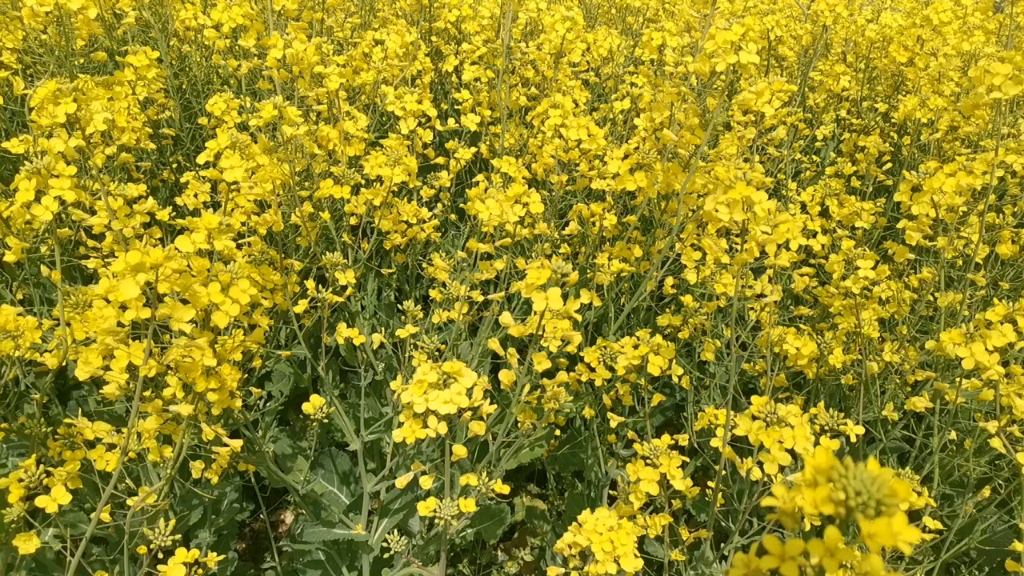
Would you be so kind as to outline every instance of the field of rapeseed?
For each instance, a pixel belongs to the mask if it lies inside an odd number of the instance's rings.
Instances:
[[[234,576],[955,575],[1024,573],[1024,7],[999,0],[0,0],[0,575],[129,576]]]

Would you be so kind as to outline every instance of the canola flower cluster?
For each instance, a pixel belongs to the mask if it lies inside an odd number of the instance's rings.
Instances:
[[[391,574],[916,574],[1024,572],[1024,193],[1024,27],[1015,0],[8,0],[0,9],[0,562],[5,574],[121,575]]]
[[[793,486],[781,481],[773,485],[771,495],[762,500],[761,505],[776,510],[767,517],[776,520],[797,535],[784,538],[768,533],[746,553],[735,554],[729,576],[760,576],[773,571],[788,576],[820,570],[825,574],[858,574],[883,576],[894,573],[886,568],[882,553],[894,549],[908,555],[925,537],[921,530],[909,521],[906,511],[921,507],[911,485],[873,458],[865,462],[855,462],[849,456],[840,461],[828,446],[819,446],[806,461]],[[809,538],[805,536],[808,531],[818,532],[822,536]]]
[[[488,386],[487,381],[460,361],[446,361],[442,363],[426,363],[418,365],[408,383],[403,382],[401,375],[390,385],[403,409],[399,417],[402,426],[392,432],[396,441],[411,444],[418,440],[448,435],[447,417],[461,415],[471,419],[473,412],[466,409],[475,409],[482,418],[490,415],[497,408],[484,397]],[[486,425],[482,419],[468,422],[469,436],[482,436],[486,430]]]
[[[630,519],[620,517],[615,510],[603,507],[593,511],[588,510],[584,511],[555,545],[554,549],[557,553],[570,557],[570,568],[583,568],[570,570],[576,574],[602,574],[637,573],[644,565],[637,551],[637,538],[644,532]],[[583,567],[580,557],[586,551],[593,556]],[[548,570],[548,574],[556,575],[565,573],[564,569],[554,568]]]

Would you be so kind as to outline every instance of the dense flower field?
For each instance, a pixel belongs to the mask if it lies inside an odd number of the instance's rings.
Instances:
[[[948,575],[1024,572],[1024,193],[1024,24],[1014,0],[2,0],[0,27],[0,574],[88,576],[327,575]]]

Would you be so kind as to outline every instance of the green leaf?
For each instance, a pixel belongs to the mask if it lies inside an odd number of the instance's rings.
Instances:
[[[282,558],[282,564],[289,567],[285,574],[300,576],[339,576],[355,574],[360,554],[357,548],[359,542],[350,539],[345,540],[336,540],[331,544],[292,542],[286,556]]]
[[[286,397],[290,392],[294,383],[299,379],[299,373],[287,362],[279,362],[274,367],[271,373],[271,377],[270,382],[265,385],[266,391],[280,398]]]
[[[295,444],[293,440],[286,436],[282,436],[273,443],[273,453],[279,456],[284,457],[292,455],[296,453]]]
[[[546,459],[546,465],[554,472],[566,474],[586,469],[588,464],[592,465],[598,461],[596,455],[592,458],[588,458],[592,452],[591,436],[575,429],[569,429],[560,439],[555,449],[550,452]]]
[[[335,526],[326,526],[314,523],[304,525],[299,537],[304,541],[313,543],[318,542],[340,540],[357,540],[355,541],[367,540],[370,536],[365,532],[357,533],[346,527],[341,525]]]
[[[301,485],[309,469],[309,462],[302,456],[296,456],[290,469],[286,470],[286,476],[294,485]]]
[[[892,455],[903,453],[911,450],[910,446],[900,440],[892,439],[884,443],[883,449],[887,454]]]
[[[346,366],[355,367],[359,366],[359,361],[356,348],[352,343],[347,343],[339,346],[342,356],[346,361]]]
[[[540,457],[546,451],[554,433],[554,428],[546,428],[543,433],[529,439],[524,447],[516,452],[504,467],[507,470],[515,468]]]
[[[666,554],[664,545],[662,541],[651,538],[645,538],[643,546],[645,551],[653,557],[657,559],[664,559]]]
[[[357,480],[354,467],[348,455],[335,447],[320,453],[315,467],[311,473],[309,486],[307,490],[318,496],[322,504],[326,507],[325,516],[337,520],[344,517],[349,506],[356,497]]]
[[[547,506],[542,500],[526,495],[522,495],[515,498],[513,501],[515,511],[512,518],[512,523],[518,523],[529,518],[532,521],[546,521],[548,516],[547,511]]]
[[[68,526],[68,533],[73,536],[81,536],[86,530],[86,528],[89,524],[89,520],[85,513],[77,510],[71,510],[62,514],[62,519],[65,526]]]
[[[378,519],[376,530],[372,536],[372,547],[375,551],[380,547],[387,533],[404,520],[409,519],[409,523],[416,522],[416,530],[410,529],[413,534],[419,533],[419,518],[415,511],[415,505],[418,499],[417,493],[412,490],[405,491],[396,489],[390,491],[384,498],[378,514]]]
[[[249,519],[255,504],[245,499],[242,491],[243,483],[239,477],[234,476],[208,488],[209,493],[201,493],[197,491],[184,491],[180,498],[181,510],[189,510],[189,514],[178,516],[179,526],[193,534],[191,541],[196,547],[212,549],[231,549],[237,541],[241,523]]]
[[[507,505],[499,503],[490,503],[479,507],[470,520],[467,530],[474,538],[479,537],[490,543],[494,543],[499,539],[511,522],[511,513]]]

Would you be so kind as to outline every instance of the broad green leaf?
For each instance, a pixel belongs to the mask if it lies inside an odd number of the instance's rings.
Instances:
[[[270,380],[265,386],[267,392],[272,394],[279,398],[287,397],[294,384],[300,378],[300,374],[294,369],[290,363],[283,361],[276,364],[272,370]]]
[[[511,513],[508,506],[502,503],[490,503],[479,507],[470,520],[466,531],[475,538],[479,537],[490,543],[496,542],[511,523]]]
[[[547,505],[541,500],[525,495],[514,498],[513,502],[515,511],[512,518],[512,523],[518,523],[528,518],[535,519],[543,517],[547,518]]]
[[[543,433],[529,439],[523,447],[518,450],[504,466],[506,470],[512,469],[522,465],[540,457],[547,449],[554,432],[554,428],[546,428]]]
[[[643,547],[646,552],[655,558],[659,559],[663,559],[666,553],[663,541],[655,538],[645,538],[644,541]]]
[[[414,534],[418,531],[419,519],[415,512],[415,504],[419,498],[414,490],[395,490],[390,491],[384,499],[377,516],[377,526],[372,538],[372,545],[375,550],[381,545],[386,534],[408,517],[410,524],[416,522],[417,530],[411,530]]]
[[[350,504],[355,500],[357,493],[361,491],[353,464],[347,454],[336,448],[332,448],[320,454],[315,467],[311,471],[307,490],[318,496],[320,501],[327,509],[321,511],[325,516],[337,520],[345,516]]]
[[[296,457],[290,469],[285,471],[287,477],[294,485],[301,485],[304,478],[306,478],[309,468],[309,462],[302,455]]]
[[[557,446],[545,457],[545,464],[552,471],[565,474],[586,469],[589,463],[592,467],[597,461],[596,454],[592,454],[592,436],[572,428],[563,434],[558,441]],[[588,456],[596,457],[588,460]]]

